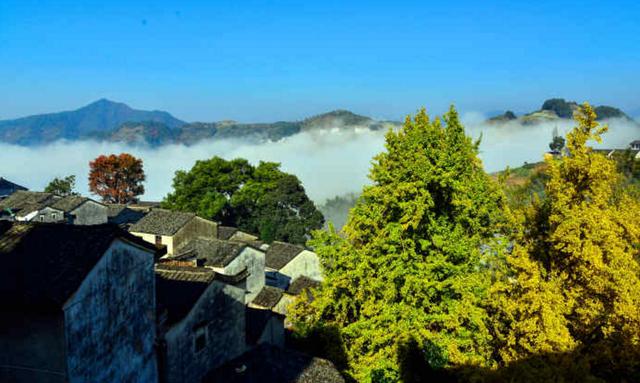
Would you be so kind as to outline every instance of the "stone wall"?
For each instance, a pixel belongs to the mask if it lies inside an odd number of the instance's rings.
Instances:
[[[242,287],[246,288],[246,297],[245,302],[248,303],[261,291],[265,284],[265,253],[250,247],[245,247],[244,249],[230,264],[223,268],[213,268],[218,272],[228,275],[236,275],[246,269],[248,270],[249,275]]]
[[[299,254],[279,271],[282,274],[286,276],[292,281],[301,276],[305,276],[318,281],[322,281],[323,277],[322,276],[320,262],[317,254],[308,250],[305,250]]]

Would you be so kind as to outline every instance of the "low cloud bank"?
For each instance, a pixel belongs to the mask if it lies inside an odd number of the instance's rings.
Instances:
[[[101,154],[128,152],[143,159],[145,171],[147,175],[145,200],[160,200],[170,191],[174,172],[181,169],[189,170],[196,160],[209,158],[216,155],[229,159],[243,157],[256,164],[259,160],[281,162],[283,170],[297,175],[303,183],[310,197],[319,203],[334,196],[358,191],[366,184],[372,157],[384,149],[384,132],[359,129],[348,131],[333,129],[299,134],[281,141],[253,144],[232,140],[218,140],[204,141],[193,146],[171,145],[155,148],[89,141],[71,142],[61,142],[39,147],[26,147],[4,144],[0,144],[0,176],[35,190],[42,190],[53,177],[76,174],[78,191],[88,196],[87,178],[89,161]],[[507,166],[515,167],[527,162],[540,161],[550,142],[554,128],[564,135],[574,124],[570,121],[529,126],[521,126],[514,122],[500,126],[486,125],[482,115],[468,114],[463,117],[467,131],[474,139],[482,136],[480,155],[487,171],[491,172],[503,169]],[[609,122],[610,130],[604,137],[604,143],[595,146],[611,148],[626,148],[629,142],[640,137],[640,127],[627,121],[613,120]]]

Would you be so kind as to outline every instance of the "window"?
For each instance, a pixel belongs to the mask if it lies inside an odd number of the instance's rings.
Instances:
[[[44,215],[40,215],[39,218],[39,219],[42,223],[43,221],[44,223],[45,217]]]
[[[194,341],[194,353],[198,353],[205,349],[207,345],[207,330],[205,326],[195,328],[194,332],[195,336]]]
[[[155,244],[157,247],[161,247],[162,245],[162,237],[160,235],[156,235],[155,238]]]
[[[53,221],[57,220],[57,215],[56,213],[52,213],[52,220],[55,220]]]

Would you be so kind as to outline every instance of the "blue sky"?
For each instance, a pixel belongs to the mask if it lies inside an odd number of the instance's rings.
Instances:
[[[633,113],[640,112],[640,1],[533,1],[413,1],[223,1],[51,1],[1,0],[0,5],[0,118],[11,118],[36,113],[73,109],[105,96],[141,109],[162,109],[188,121],[231,119],[246,121],[292,120],[338,108],[347,109],[374,117],[398,119],[422,106],[438,114],[453,102],[463,112],[486,112],[504,109],[527,111],[538,107],[545,98],[557,96],[600,104],[613,104]]]

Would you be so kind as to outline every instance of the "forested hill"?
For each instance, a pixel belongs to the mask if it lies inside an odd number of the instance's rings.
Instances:
[[[0,121],[0,142],[4,142],[26,146],[45,144],[63,139],[72,141],[86,139],[102,141],[130,143],[144,143],[157,146],[174,143],[190,145],[206,139],[239,139],[250,142],[277,141],[304,131],[339,129],[365,129],[376,130],[399,126],[400,122],[388,121],[380,121],[344,110],[338,110],[318,115],[299,121],[282,121],[271,123],[242,123],[234,121],[204,122],[187,123],[176,118],[167,112],[135,110],[124,104],[103,99],[73,111],[37,115],[11,120]]]
[[[493,124],[504,124],[513,121],[517,122],[523,125],[535,125],[540,123],[557,121],[558,120],[572,120],[574,112],[578,109],[579,105],[574,101],[570,101],[560,98],[552,98],[544,101],[540,109],[518,116],[512,111],[508,110],[502,114],[492,117],[486,121]],[[633,121],[631,117],[625,113],[620,108],[604,105],[593,107],[597,115],[597,120],[603,120],[615,118]]]

